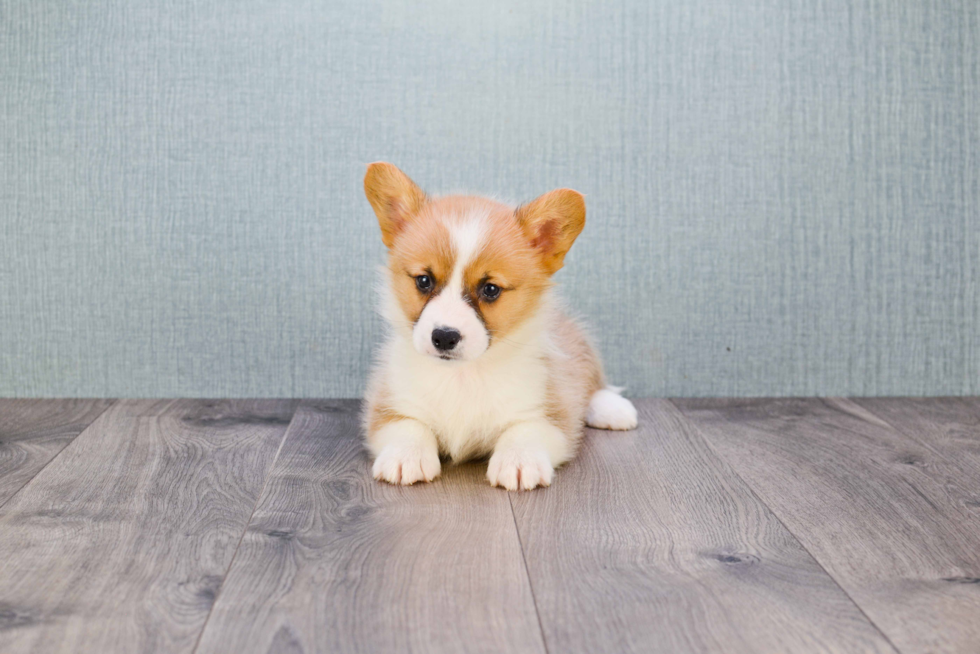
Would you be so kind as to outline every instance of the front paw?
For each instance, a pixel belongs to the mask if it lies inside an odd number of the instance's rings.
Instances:
[[[510,491],[523,490],[530,490],[540,486],[550,486],[554,471],[548,454],[545,450],[519,446],[509,446],[494,452],[490,459],[487,474],[487,478],[491,485],[502,487]]]
[[[373,475],[376,479],[394,484],[409,485],[419,481],[429,482],[436,478],[441,472],[441,464],[436,448],[418,444],[404,444],[392,443],[385,446],[378,455],[373,465]]]

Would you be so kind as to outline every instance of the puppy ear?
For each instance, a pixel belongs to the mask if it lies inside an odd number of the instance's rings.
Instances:
[[[538,250],[548,272],[552,274],[561,268],[566,254],[584,227],[586,210],[584,195],[571,189],[557,189],[539,197],[530,203],[519,207],[515,213],[516,217],[532,247]]]
[[[425,193],[406,175],[394,165],[386,162],[369,163],[364,180],[365,195],[372,206],[378,218],[384,244],[390,249],[393,245],[395,237],[404,227],[409,219],[423,207],[426,201]]]

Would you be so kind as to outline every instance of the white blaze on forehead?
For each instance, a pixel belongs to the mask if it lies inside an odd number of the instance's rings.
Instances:
[[[466,267],[476,256],[484,245],[486,238],[486,216],[481,215],[467,216],[466,221],[449,226],[455,253],[454,267],[446,289],[461,295],[463,287],[463,273]]]

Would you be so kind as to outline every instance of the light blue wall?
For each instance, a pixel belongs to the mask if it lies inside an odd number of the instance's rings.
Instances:
[[[589,222],[560,276],[566,296],[592,324],[612,379],[639,395],[980,394],[980,4],[975,0],[684,0],[605,2],[295,2],[236,0],[200,2],[0,0],[0,395],[165,396],[350,396],[359,394],[381,324],[372,311],[373,268],[384,258],[377,227],[360,187],[365,162],[390,159],[430,191],[472,190],[520,201],[562,185],[588,194]]]

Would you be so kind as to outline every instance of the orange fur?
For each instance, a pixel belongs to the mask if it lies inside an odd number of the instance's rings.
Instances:
[[[364,181],[365,193],[377,216],[382,230],[382,238],[387,247],[391,247],[397,234],[404,228],[408,221],[426,203],[426,197],[423,191],[396,166],[385,162],[377,162],[369,165]]]
[[[563,313],[556,320],[553,337],[561,355],[548,357],[549,379],[547,401],[548,418],[574,440],[576,449],[583,430],[585,414],[591,397],[606,386],[605,378],[600,360],[594,348],[579,326]]]
[[[516,214],[518,221],[523,228],[530,244],[540,252],[542,262],[551,274],[563,267],[564,257],[584,227],[585,223],[585,200],[582,194],[570,189],[556,189],[517,209]]]

